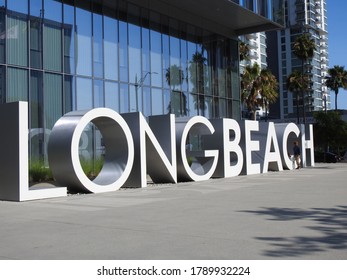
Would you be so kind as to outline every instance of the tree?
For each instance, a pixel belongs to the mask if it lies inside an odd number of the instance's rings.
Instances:
[[[268,110],[268,104],[274,103],[277,99],[278,95],[277,91],[278,87],[278,83],[275,77],[269,69],[262,69],[261,71],[259,66],[256,62],[253,66],[246,66],[244,73],[241,76],[241,97],[251,115],[254,120],[256,119],[256,111],[260,106]]]
[[[241,76],[241,96],[242,102],[244,102],[248,110],[251,114],[252,119],[256,120],[256,111],[261,104],[260,96],[259,92],[260,88],[260,66],[256,63],[252,66],[246,66],[244,72]]]
[[[341,88],[347,89],[347,72],[344,68],[344,66],[340,66],[336,65],[332,68],[328,69],[328,77],[327,75],[325,84],[330,90],[335,92],[335,110],[337,110],[337,99],[340,87]]]
[[[340,153],[339,152],[340,149],[345,149],[347,146],[346,142],[347,136],[347,123],[342,120],[339,112],[335,111],[328,111],[327,113],[323,112],[315,112],[314,115],[316,122],[314,125],[314,138],[315,146],[321,149],[321,150],[328,151],[330,148],[336,152]]]
[[[171,90],[170,102],[167,109],[169,113],[175,113],[175,115],[179,116],[186,115],[187,111],[187,100],[186,96],[180,88],[176,89],[176,86],[179,86],[184,82],[185,78],[184,72],[181,67],[180,67],[175,64],[167,68],[166,71],[165,76],[167,84],[170,86]]]
[[[305,63],[306,63],[313,58],[316,47],[315,41],[312,39],[310,34],[309,33],[305,33],[298,37],[297,37],[292,47],[293,54],[298,57],[301,61],[302,62],[301,66],[301,70],[302,80],[304,80],[305,72]],[[305,88],[302,88],[301,91],[303,106],[303,113],[304,123],[306,122],[305,111]]]
[[[278,97],[278,83],[276,78],[269,69],[262,69],[260,73],[260,77],[259,92],[261,96],[261,104],[264,109],[265,107],[266,117],[266,121],[267,119],[268,105],[276,102],[276,101]]]
[[[175,87],[181,85],[185,79],[183,70],[178,66],[175,64],[166,69],[166,71],[165,76],[167,84],[171,87],[172,87],[172,90],[175,90]]]
[[[244,42],[241,41],[239,44],[239,55],[240,61],[247,60],[249,60],[249,54],[250,50],[249,45]]]
[[[300,116],[299,111],[299,94],[307,90],[308,87],[310,82],[309,78],[305,75],[305,76],[300,72],[296,70],[291,73],[287,79],[286,84],[287,90],[295,94],[296,99],[297,117],[297,122],[299,125],[299,120]]]
[[[204,96],[203,94],[208,87],[208,82],[207,63],[207,59],[202,52],[195,52],[192,56],[188,70],[189,74],[190,81],[194,87],[190,90],[194,93],[194,102],[196,109],[198,109],[200,113],[204,114],[206,108],[204,100]]]

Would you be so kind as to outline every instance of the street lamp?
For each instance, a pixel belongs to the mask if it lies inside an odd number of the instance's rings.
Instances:
[[[138,80],[137,79],[137,73],[135,77],[135,82],[134,87],[135,85],[136,102],[136,110],[138,113],[138,106],[139,108],[138,99],[138,89],[142,87],[147,76],[153,74],[157,74],[159,73],[155,72],[148,71],[143,77]]]

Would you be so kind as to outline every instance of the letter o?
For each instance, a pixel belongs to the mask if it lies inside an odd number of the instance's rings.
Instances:
[[[49,164],[53,174],[58,183],[68,187],[69,190],[95,193],[115,191],[119,189],[125,182],[129,176],[134,162],[134,146],[132,134],[125,120],[116,112],[110,109],[104,108],[98,108],[88,111],[77,111],[69,113],[60,118],[53,128],[49,139],[48,148],[48,154]],[[79,142],[84,129],[90,122],[97,126],[103,137],[105,148],[105,159],[104,164],[98,176],[92,181],[86,176],[81,166],[79,155]]]

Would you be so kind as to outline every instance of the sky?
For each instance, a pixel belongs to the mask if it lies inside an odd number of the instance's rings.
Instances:
[[[328,31],[328,36],[329,68],[331,68],[335,65],[344,66],[347,71],[347,0],[327,0],[327,9]],[[340,89],[338,95],[337,103],[338,109],[347,109],[347,91]],[[331,109],[335,109],[335,93],[330,91],[331,97]]]

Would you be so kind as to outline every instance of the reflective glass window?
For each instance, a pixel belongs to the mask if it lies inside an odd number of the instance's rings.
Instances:
[[[103,41],[102,43],[103,37],[103,36],[102,16],[98,14],[93,14],[93,50],[94,76],[100,78],[104,77],[103,76]]]
[[[148,29],[144,28],[142,28],[142,77],[144,77],[147,73],[151,72],[150,63],[150,53],[149,34],[150,34]],[[143,84],[149,86],[150,84],[151,77],[149,77],[143,81]]]
[[[128,27],[129,39],[128,37],[129,45],[129,83],[136,83],[142,79],[141,70],[141,39],[140,16],[140,10],[137,6],[128,4]],[[142,81],[141,82],[142,85]]]
[[[43,48],[43,57],[44,69],[48,70],[57,71],[61,72],[62,68],[62,35],[61,24],[50,22],[46,22],[44,26],[44,32],[43,37],[44,35]]]
[[[43,13],[42,0],[30,0],[30,15],[33,16],[40,18],[43,18]]]
[[[72,76],[65,75],[64,78],[64,114],[69,112],[75,110],[76,106],[75,86],[74,80],[75,81],[74,77]]]
[[[213,118],[213,98],[208,96],[205,96],[204,101],[203,113],[200,115],[202,115],[209,119]]]
[[[41,18],[33,17],[30,22],[30,63],[32,68],[36,68],[41,69],[42,67],[42,27],[43,27]]]
[[[170,90],[164,90],[163,100],[164,104],[164,114],[175,114],[177,116],[174,110],[175,106],[176,105],[172,103],[173,99],[172,101],[171,95],[173,95],[174,93],[173,91],[172,94],[170,94]]]
[[[76,84],[77,92],[76,90],[77,96],[77,110],[83,110],[92,109],[93,105],[92,90],[92,80],[87,78],[77,78],[76,80]]]
[[[129,24],[128,29],[129,27],[129,34],[131,34],[131,36],[129,36],[129,75],[130,83],[137,83],[142,78],[141,71],[141,31],[140,27],[133,24]]]
[[[96,80],[96,79],[92,82],[94,82],[94,102],[93,107],[95,108],[104,107],[104,98],[103,81],[101,80]]]
[[[6,40],[5,36],[0,36],[0,63],[5,63],[5,50]],[[6,11],[2,10],[0,12],[0,34],[5,34],[6,30],[5,21],[6,23],[5,16],[5,12]]]
[[[6,70],[5,66],[0,66],[0,104],[5,103],[6,93]]]
[[[124,113],[129,112],[129,91],[128,84],[121,84],[120,87],[120,113]]]
[[[127,23],[120,20],[119,25],[119,62],[120,80],[124,82],[128,82],[128,42]]]
[[[15,11],[24,14],[28,14],[28,1],[26,0],[19,1],[17,0],[7,0],[7,9],[11,11]]]
[[[74,7],[69,5],[64,5],[64,71],[65,73],[74,74],[75,72],[75,61],[74,63],[75,52],[74,41],[75,43],[74,34]]]
[[[105,79],[118,80],[118,20],[105,16],[104,17],[104,40],[105,72]]]
[[[105,82],[105,107],[110,108],[118,112],[119,110],[119,96],[118,83],[114,82]]]
[[[63,104],[62,91],[63,87],[62,80],[62,76],[57,74],[45,73],[44,76],[44,98],[43,96],[44,101],[45,123],[45,129],[52,129],[57,120],[62,116],[63,110]]]
[[[161,57],[162,55],[161,38],[161,34],[158,32],[151,30],[150,33],[150,41],[151,51],[150,55],[151,61],[151,68],[152,72],[158,73],[155,75],[151,75],[151,85],[154,86],[158,87],[162,87],[162,61]]]
[[[28,101],[28,71],[23,69],[8,67],[7,70],[7,88],[6,101],[7,103],[11,102],[20,101]]]
[[[163,76],[162,67],[162,40],[160,31],[161,27],[161,18],[159,14],[152,12],[150,14],[150,65],[151,71],[157,73],[156,75],[151,75],[151,85],[157,87],[162,87]]]
[[[201,51],[203,59],[203,64],[202,68],[203,74],[202,81],[203,79],[203,93],[207,95],[211,95],[213,94],[212,83],[212,62],[210,58],[209,60],[209,53],[212,53],[211,46],[213,44],[205,43]]]
[[[42,88],[43,80],[43,75],[41,71],[31,71],[30,74],[30,105],[31,107],[30,112],[30,116],[31,128],[43,128],[43,86]]]
[[[188,79],[187,81],[188,73],[187,74],[188,67],[188,60],[187,45],[187,41],[183,40],[181,40],[181,64],[182,78],[182,82],[181,87],[182,91],[188,91]]]
[[[163,108],[163,93],[161,89],[157,89],[153,88],[152,91],[152,115],[161,115],[164,113]]]
[[[197,116],[198,114],[198,96],[195,94],[190,93],[189,96],[189,115],[190,117]]]
[[[141,97],[142,87],[141,87],[134,85],[130,85],[129,88],[129,100],[130,112],[133,112],[142,111],[141,108],[142,102]]]
[[[162,54],[163,58],[162,69],[161,73],[162,72],[164,79],[164,88],[170,89],[170,77],[171,79],[170,70],[170,49],[169,36],[165,34],[162,34]]]
[[[56,23],[61,23],[62,21],[62,5],[61,0],[44,0],[44,18],[52,21]]]
[[[36,160],[42,159],[42,153],[45,153],[45,147],[44,143],[45,139],[44,130],[44,122],[43,99],[43,86],[42,88],[43,80],[43,73],[40,71],[30,71],[30,93],[29,104],[30,108],[29,112],[30,116],[30,131],[29,135],[30,147],[30,157],[31,161]]]
[[[147,117],[151,115],[151,89],[148,87],[143,87],[143,111],[142,111],[144,115],[145,116]]]
[[[196,52],[196,44],[192,43],[193,42],[188,42],[187,46],[188,56],[188,86],[189,92],[194,93],[198,92],[197,91],[196,85],[197,67],[198,58]]]
[[[78,56],[76,58],[76,68],[77,74],[81,75],[90,76],[92,75],[92,23],[91,12],[77,8],[76,9],[76,25],[77,41],[76,43]]]
[[[7,15],[7,34],[6,38],[7,44],[7,63],[11,64],[23,66],[28,66],[28,24],[26,18],[18,15],[14,16]]]

